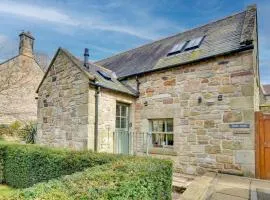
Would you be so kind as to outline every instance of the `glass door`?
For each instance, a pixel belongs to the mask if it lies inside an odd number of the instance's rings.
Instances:
[[[129,113],[129,106],[125,104],[117,103],[116,108],[116,144],[117,152],[121,154],[129,154]]]

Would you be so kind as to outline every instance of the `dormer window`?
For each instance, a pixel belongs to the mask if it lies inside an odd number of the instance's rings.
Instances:
[[[195,38],[191,40],[179,43],[173,46],[173,48],[169,51],[170,52],[166,55],[169,56],[180,53],[184,51],[187,51],[192,49],[199,48],[205,36],[200,37],[196,38]]]

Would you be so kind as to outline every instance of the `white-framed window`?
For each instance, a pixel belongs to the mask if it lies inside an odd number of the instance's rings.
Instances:
[[[150,122],[150,129],[152,136],[152,143],[153,147],[160,147],[164,148],[168,147],[173,147],[174,142],[173,127],[173,119],[151,119]]]

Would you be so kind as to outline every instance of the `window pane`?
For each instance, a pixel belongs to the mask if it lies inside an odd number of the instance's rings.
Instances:
[[[168,134],[169,132],[173,132],[173,119],[159,119],[157,120],[151,120],[150,122],[152,133],[152,143],[154,147],[160,147],[165,148],[163,147],[173,146],[174,142],[174,138],[173,134]]]
[[[118,105],[116,105],[116,116],[120,116],[120,106]]]
[[[152,131],[154,132],[158,132],[158,120],[153,120],[152,123]]]
[[[168,120],[167,121],[167,128],[166,132],[173,132],[173,121],[174,120],[170,119]]]
[[[154,147],[162,147],[164,143],[164,134],[153,134],[152,137],[152,143]]]
[[[160,122],[161,126],[161,132],[165,132],[166,131],[165,128],[165,120],[161,120]]]
[[[125,106],[121,106],[121,116],[125,116],[126,118],[127,114],[127,107]]]
[[[116,117],[116,128],[120,128],[120,117]]]
[[[122,118],[121,116],[121,128],[127,128],[127,119],[126,118]]]
[[[167,134],[167,145],[171,145],[172,146],[174,142],[173,139],[173,134]]]

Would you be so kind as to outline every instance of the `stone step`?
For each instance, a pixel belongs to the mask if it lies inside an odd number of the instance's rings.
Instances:
[[[195,176],[189,175],[178,173],[173,173],[173,180],[172,184],[173,188],[173,191],[179,193],[183,193],[186,189],[192,182],[194,180]]]

